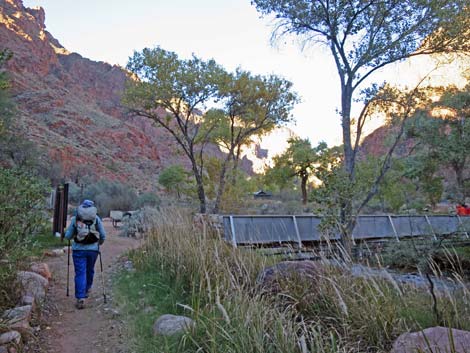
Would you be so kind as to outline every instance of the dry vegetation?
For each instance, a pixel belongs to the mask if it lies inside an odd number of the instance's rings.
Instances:
[[[300,277],[281,282],[281,291],[272,296],[261,291],[256,279],[261,270],[268,265],[268,259],[255,252],[232,248],[205,229],[194,229],[191,217],[175,210],[171,210],[152,218],[153,230],[148,236],[144,247],[131,255],[137,271],[133,274],[127,274],[118,279],[119,297],[126,311],[135,298],[140,304],[133,305],[131,311],[127,310],[140,324],[131,326],[131,334],[141,352],[241,352],[388,352],[395,337],[406,331],[440,325],[470,330],[470,292],[465,289],[440,293],[435,304],[429,292],[407,285],[400,285],[392,279],[354,278],[341,268],[323,263],[324,271],[315,284]],[[198,328],[180,337],[167,339],[151,337],[151,326],[156,315],[170,312],[149,311],[145,303],[164,296],[167,309],[174,313],[182,313],[196,320]],[[433,311],[434,303],[439,312]],[[151,305],[159,306],[158,300]]]

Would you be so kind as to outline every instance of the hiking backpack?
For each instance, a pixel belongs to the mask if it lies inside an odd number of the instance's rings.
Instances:
[[[81,204],[78,208],[76,218],[76,233],[74,239],[75,242],[81,244],[92,244],[98,242],[100,238],[100,235],[97,229],[97,211],[96,207],[83,207]]]

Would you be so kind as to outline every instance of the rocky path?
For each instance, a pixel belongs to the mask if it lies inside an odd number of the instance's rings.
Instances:
[[[113,228],[110,221],[104,220],[105,228],[107,232],[107,239],[102,248],[102,256],[107,303],[104,303],[99,257],[95,266],[95,276],[91,296],[87,299],[83,311],[75,308],[73,265],[71,258],[70,271],[70,293],[68,298],[66,294],[67,272],[67,254],[47,260],[53,277],[42,313],[40,329],[37,340],[25,351],[33,353],[45,352],[52,353],[103,353],[107,352],[118,353],[129,353],[123,331],[124,323],[118,312],[113,305],[113,297],[111,285],[111,275],[123,261],[122,256],[127,250],[139,246],[139,241],[131,238],[117,236],[118,231]]]

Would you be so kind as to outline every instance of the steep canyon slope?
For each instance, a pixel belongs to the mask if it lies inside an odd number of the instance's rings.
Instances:
[[[14,54],[7,64],[7,69],[11,81],[13,98],[16,105],[15,122],[31,141],[47,150],[49,160],[62,166],[62,177],[74,179],[74,175],[86,173],[105,178],[134,184],[140,189],[148,189],[151,184],[155,184],[156,174],[164,167],[174,163],[186,164],[185,158],[176,152],[177,148],[171,137],[163,129],[156,127],[149,121],[135,119],[127,115],[125,109],[120,106],[120,96],[124,89],[127,74],[121,67],[84,58],[78,54],[67,51],[45,28],[45,11],[41,8],[26,8],[20,0],[0,0],[0,50],[7,48]]]

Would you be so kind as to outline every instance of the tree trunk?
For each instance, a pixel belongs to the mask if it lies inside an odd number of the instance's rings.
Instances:
[[[308,177],[306,174],[305,176],[301,176],[301,185],[302,197],[302,201],[303,205],[306,205],[307,203],[307,183]]]
[[[228,163],[230,156],[226,159],[225,159],[222,165],[219,177],[219,186],[217,192],[215,203],[213,208],[212,213],[217,214],[219,211],[220,205],[225,187],[225,177]]]
[[[345,170],[348,176],[350,181],[354,181],[355,173],[355,161],[352,144],[351,137],[351,116],[350,118],[351,110],[352,93],[352,88],[350,83],[342,87],[342,108],[341,115],[343,138],[344,162]]]
[[[200,173],[195,160],[192,157],[191,159],[193,172],[196,180],[197,188],[197,192],[200,205],[200,213],[206,213],[206,203],[205,192],[203,182],[202,173]]]
[[[347,175],[349,183],[353,183],[355,178],[355,161],[351,138],[351,105],[353,89],[349,81],[344,85],[342,87],[342,109],[341,113],[343,137],[344,159],[344,168]],[[350,256],[352,248],[352,233],[354,226],[352,210],[352,200],[346,196],[341,203],[340,218],[340,227],[342,243],[346,251]]]
[[[241,147],[239,146],[237,147],[237,151],[238,152],[234,153],[233,160],[233,170],[232,179],[232,183],[234,186],[237,182],[237,173],[239,162],[240,155],[241,151]]]
[[[458,167],[454,166],[454,169],[456,174],[456,178],[458,189],[459,196],[458,194],[459,202],[461,203],[465,203],[465,191],[464,178],[463,174],[464,172],[463,168]]]

